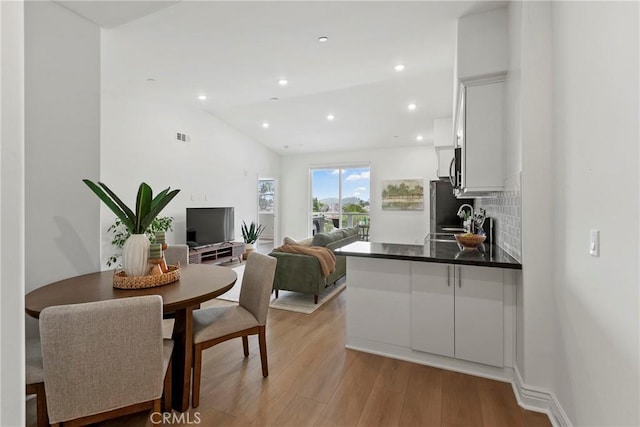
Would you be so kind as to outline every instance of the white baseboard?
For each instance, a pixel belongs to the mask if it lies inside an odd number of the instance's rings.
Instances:
[[[551,422],[554,427],[573,427],[570,421],[554,393],[543,389],[525,384],[517,366],[515,366],[512,385],[515,396],[519,405],[525,409],[537,412],[541,412],[547,414]]]
[[[348,336],[347,341],[346,348],[387,357],[429,366],[504,382],[512,382],[513,372],[511,368],[500,368],[432,354],[413,350],[409,348],[405,347],[357,337]]]

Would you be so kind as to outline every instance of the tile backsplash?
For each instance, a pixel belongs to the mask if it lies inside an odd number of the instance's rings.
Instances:
[[[488,197],[475,199],[475,204],[476,208],[482,208],[486,210],[486,215],[493,218],[496,243],[513,257],[517,260],[521,262],[521,195],[519,191],[512,191],[508,192],[493,193]]]

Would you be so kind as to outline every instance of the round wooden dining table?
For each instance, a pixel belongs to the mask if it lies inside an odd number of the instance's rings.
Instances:
[[[160,295],[163,300],[163,314],[174,313],[175,321],[172,337],[174,344],[172,380],[172,404],[174,409],[181,412],[188,410],[191,384],[191,371],[193,352],[193,319],[192,312],[202,303],[218,296],[232,288],[238,277],[231,268],[202,264],[181,265],[180,279],[176,282],[162,286],[144,289],[124,290],[113,288],[113,271],[106,271],[87,274],[55,282],[29,292],[25,297],[25,311],[31,316],[37,318],[44,308],[52,306],[83,303],[146,295]]]

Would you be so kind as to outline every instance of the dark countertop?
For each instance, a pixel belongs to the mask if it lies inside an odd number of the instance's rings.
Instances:
[[[424,245],[418,245],[383,243],[366,242],[362,241],[349,244],[334,250],[335,254],[340,255],[370,258],[393,259],[407,261],[416,261],[481,266],[514,269],[522,269],[522,265],[501,248],[494,244],[483,244],[479,249],[467,250],[462,250],[456,242],[430,242]]]

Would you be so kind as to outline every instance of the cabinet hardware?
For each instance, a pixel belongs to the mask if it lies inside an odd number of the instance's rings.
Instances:
[[[457,273],[458,279],[458,284],[460,289],[461,287],[461,269],[459,266],[458,271],[458,275]]]
[[[449,179],[451,183],[452,187],[456,188],[456,184],[453,175],[454,175],[453,168],[455,160],[455,156],[451,161],[449,167]]]
[[[447,286],[450,287],[450,277],[451,275],[450,270],[451,266],[448,265],[447,268]]]

